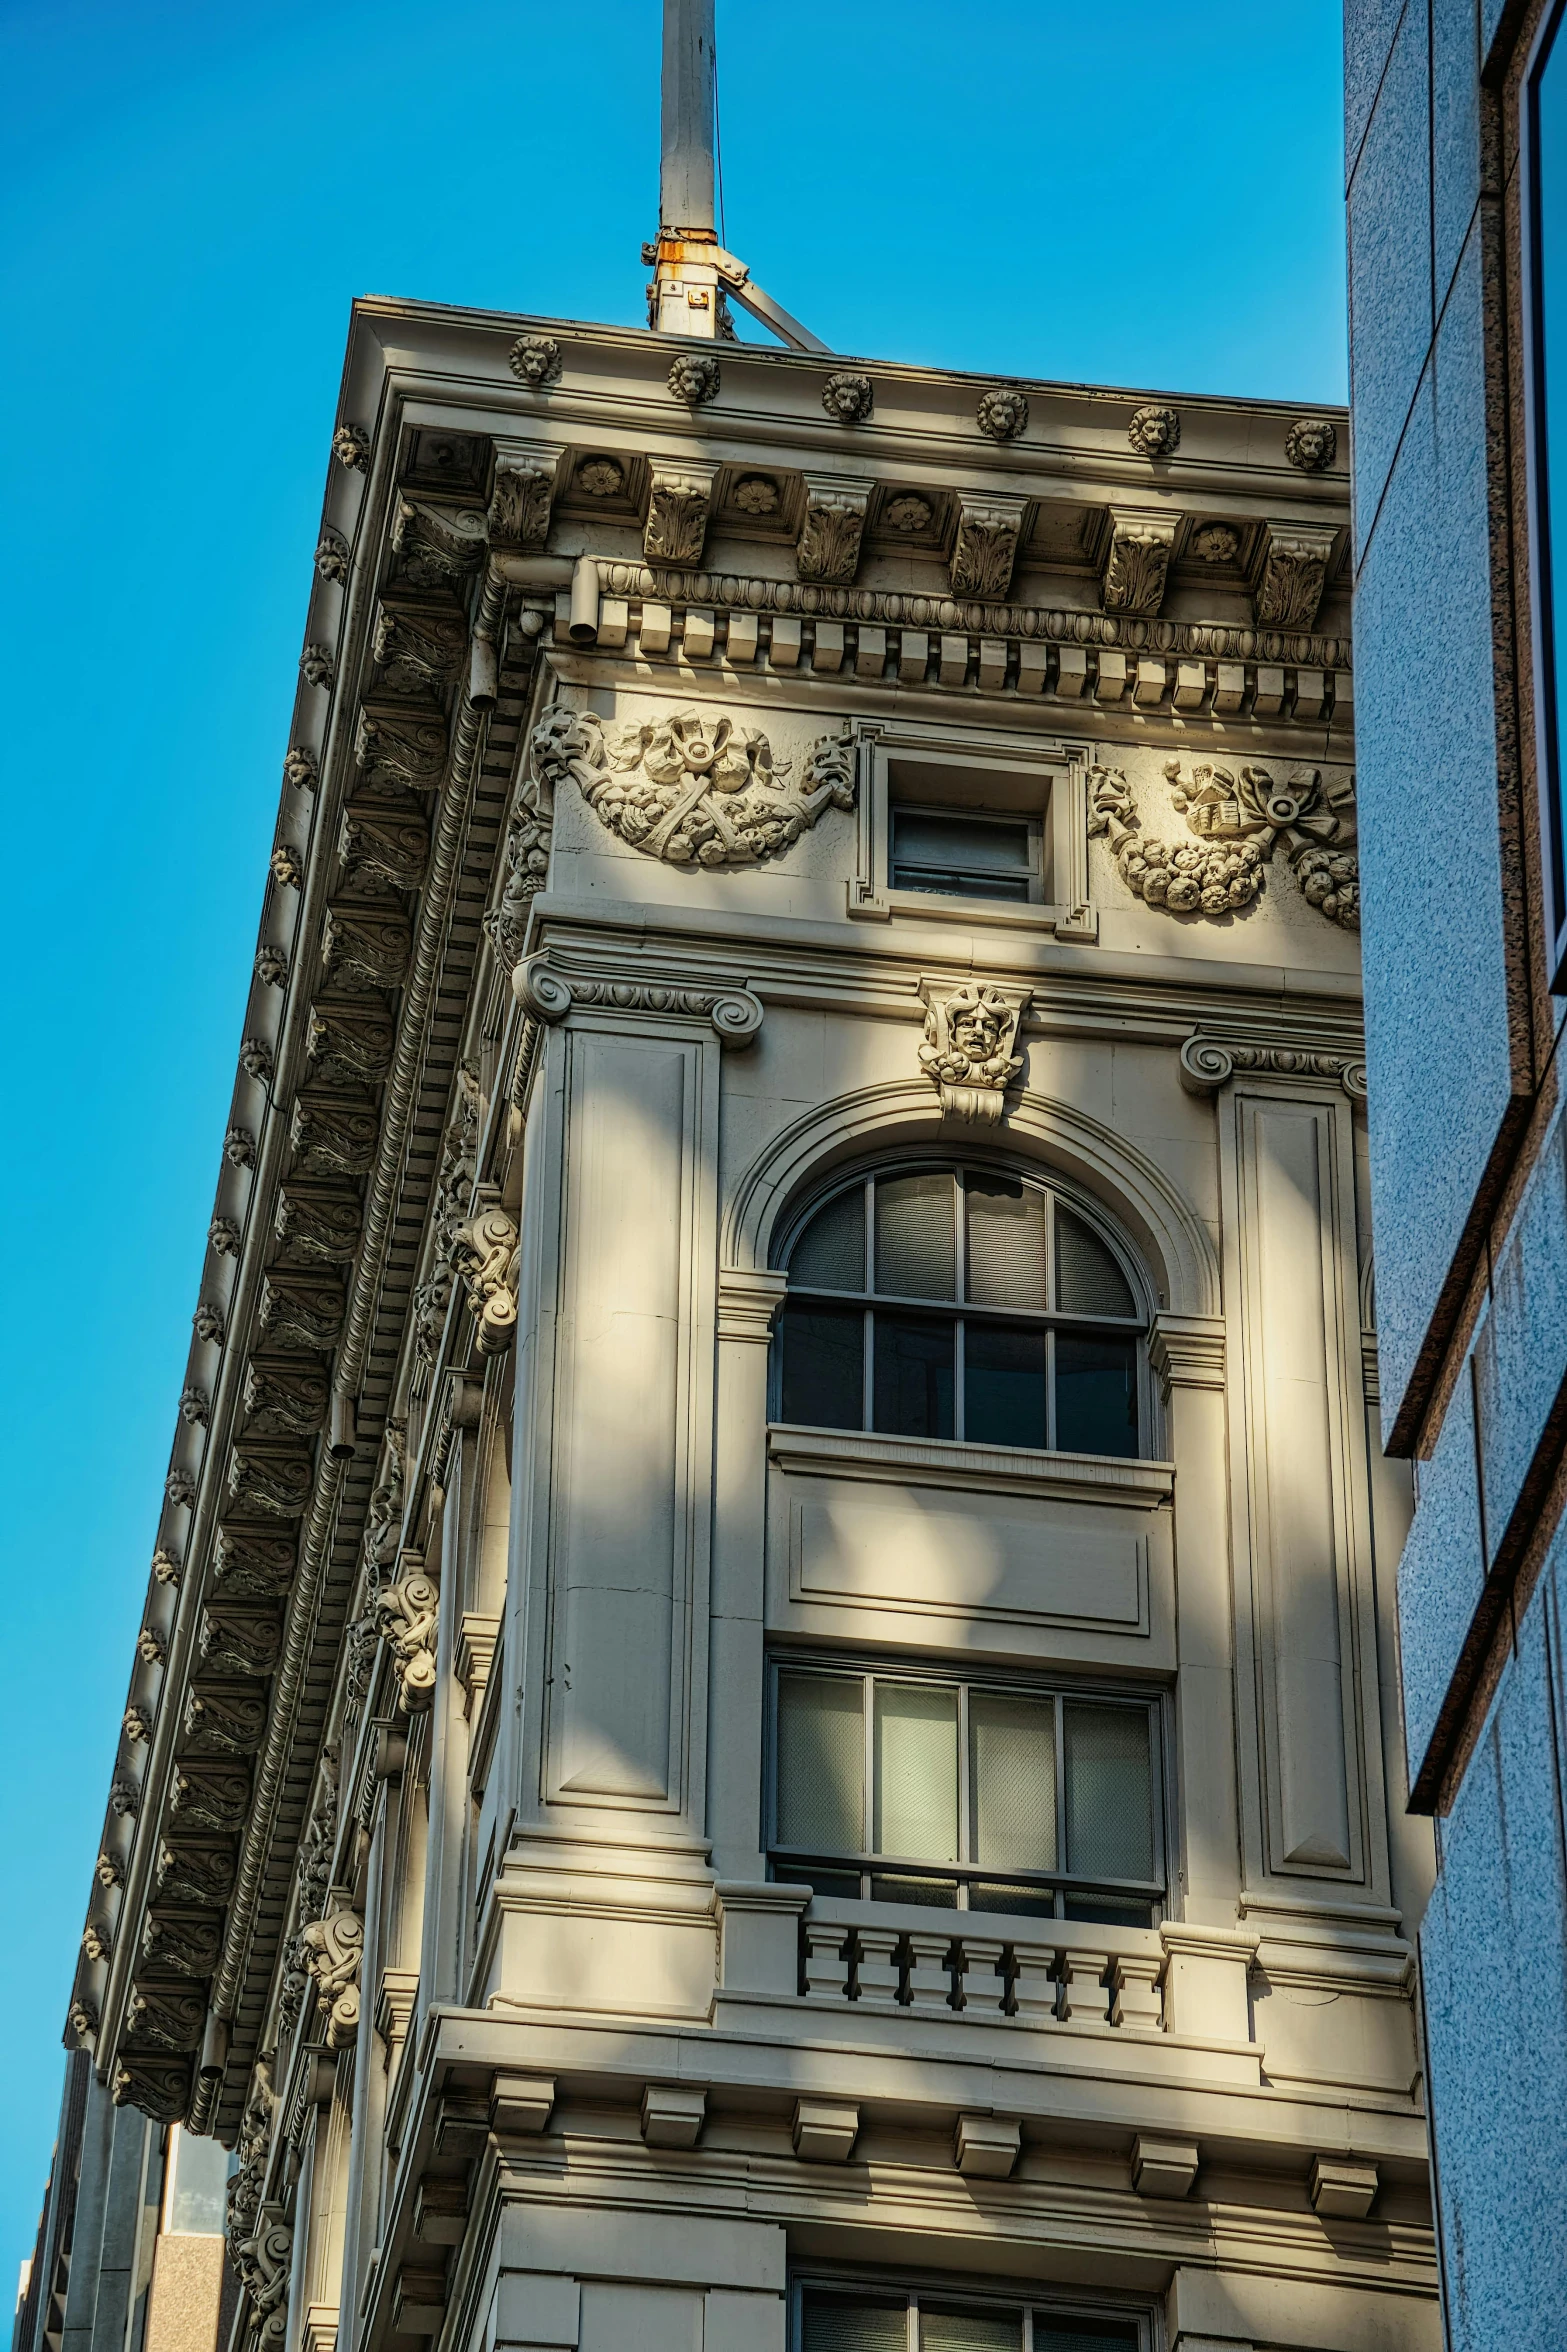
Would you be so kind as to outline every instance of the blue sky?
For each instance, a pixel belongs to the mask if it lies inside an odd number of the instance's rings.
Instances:
[[[240,1032],[351,297],[368,292],[641,324],[640,240],[656,228],[658,0],[544,8],[537,0],[271,0],[0,0],[0,308],[10,339],[0,383],[9,798],[7,1016],[0,1025],[0,1485],[11,1519],[9,1756],[0,1784],[0,1865],[14,1923],[0,1942],[0,2009],[8,2018],[0,2145],[0,2264],[30,2249],[54,2129],[63,2017],[150,1558]],[[1337,0],[1263,9],[1234,0],[952,5],[950,0],[793,0],[786,9],[717,0],[727,238],[767,288],[839,350],[978,370],[1314,401],[1345,397]]]

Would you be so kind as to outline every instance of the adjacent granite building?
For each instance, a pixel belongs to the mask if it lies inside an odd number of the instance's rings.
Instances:
[[[1567,54],[1560,1],[1434,0],[1430,7],[1349,0],[1346,80],[1361,810],[1376,1283],[1384,1430],[1391,1452],[1416,1461],[1420,1503],[1399,1574],[1402,1673],[1414,1807],[1436,1816],[1440,1875],[1420,1938],[1447,2318],[1455,2348],[1556,2346],[1562,2338],[1560,2262],[1567,2231],[1567,1858],[1564,1854],[1563,1437],[1567,1422],[1567,1188],[1558,1056],[1567,940],[1560,705],[1567,583]]]

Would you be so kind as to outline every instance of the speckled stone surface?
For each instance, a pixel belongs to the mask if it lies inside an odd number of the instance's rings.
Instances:
[[[1398,1410],[1509,1100],[1510,1053],[1491,659],[1484,413],[1480,372],[1478,239],[1472,237],[1361,571],[1355,614],[1358,781],[1379,1340],[1384,1429]]]
[[[1531,1175],[1529,1185],[1492,1273],[1490,1309],[1475,1344],[1476,1389],[1488,1548],[1495,1557],[1567,1371],[1567,1168],[1564,1164],[1564,1127],[1558,1116]]]
[[[1410,1780],[1418,1776],[1484,1583],[1472,1392],[1468,1377],[1461,1374],[1433,1456],[1420,1467],[1419,1503],[1398,1570],[1400,1653]]]
[[[1478,40],[1475,0],[1431,0],[1431,138],[1433,193],[1432,275],[1435,311],[1440,314],[1471,225],[1480,192],[1480,118],[1477,70]]]
[[[1345,182],[1352,176],[1395,35],[1406,12],[1405,0],[1349,0],[1345,13]]]
[[[1427,30],[1425,9],[1409,9],[1403,18],[1349,190],[1349,294],[1351,321],[1352,466],[1358,543],[1370,532],[1429,348],[1432,329],[1429,229],[1430,201],[1427,107]],[[1375,336],[1356,337],[1355,324],[1364,316],[1375,320]]]
[[[1562,2255],[1567,2235],[1567,1885],[1561,1811],[1561,1760],[1556,1743],[1547,1642],[1561,1633],[1553,1579],[1546,1578],[1536,1593],[1487,1727],[1442,1837],[1443,1867],[1420,1937],[1452,2352],[1559,2352],[1563,2338]]]

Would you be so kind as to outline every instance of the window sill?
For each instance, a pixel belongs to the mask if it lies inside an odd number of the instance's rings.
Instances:
[[[1167,1462],[1017,1449],[986,1445],[774,1424],[768,1432],[769,1456],[781,1469],[794,1474],[930,1486],[1153,1509],[1171,1499],[1175,1466]]]

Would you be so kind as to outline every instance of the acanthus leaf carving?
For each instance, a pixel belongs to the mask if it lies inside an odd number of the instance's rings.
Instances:
[[[408,921],[399,908],[382,901],[356,902],[341,900],[327,907],[322,940],[322,975],[328,986],[358,986],[396,990],[402,986],[412,953],[412,932]]]
[[[241,1510],[257,1510],[277,1517],[298,1518],[308,1500],[313,1480],[313,1457],[308,1449],[265,1440],[254,1441],[248,1435],[235,1442],[229,1463],[228,1489],[231,1502]]]
[[[299,1939],[306,1967],[316,1989],[318,2011],[325,2025],[328,2049],[337,2050],[356,2037],[360,2013],[360,1975],[364,1938],[363,1920],[346,1904],[306,1924]]]
[[[294,1538],[266,1525],[248,1525],[227,1520],[218,1527],[213,1554],[213,1580],[224,1595],[266,1598],[278,1597],[288,1591],[297,1568],[297,1545]]]
[[[960,502],[958,528],[950,563],[951,594],[984,602],[1005,599],[1010,585],[1020,538],[1025,502],[1021,497],[992,497],[983,500],[964,497]]]
[[[520,550],[543,549],[549,535],[557,465],[551,459],[506,458],[497,465],[489,517],[490,534],[496,546]]]
[[[402,1555],[397,1576],[377,1593],[374,1606],[378,1629],[389,1650],[399,1688],[399,1710],[406,1714],[420,1713],[430,1705],[435,1690],[439,1589],[419,1552],[409,1551]]]
[[[1255,615],[1259,627],[1285,632],[1308,632],[1314,627],[1337,537],[1333,528],[1298,525],[1267,525],[1264,533],[1265,557],[1255,596]]]
[[[190,2099],[191,2071],[189,2060],[143,2058],[126,2054],[117,2060],[111,2081],[114,2104],[134,2106],[157,2122],[170,2123],[181,2121],[187,2113]]]
[[[183,1726],[193,1752],[249,1756],[258,1751],[265,1733],[268,1699],[241,1685],[197,1683],[187,1693]]]
[[[570,762],[580,756],[574,715],[559,705],[534,729],[526,778],[508,828],[506,874],[499,903],[485,915],[485,929],[500,960],[510,971],[522,955],[531,901],[545,885],[548,874],[558,783],[573,772]]]
[[[355,751],[356,763],[367,777],[385,779],[411,790],[430,790],[440,782],[449,748],[445,722],[431,715],[368,705],[362,706],[356,732]]]
[[[1104,610],[1138,616],[1156,616],[1162,602],[1177,526],[1177,517],[1112,508],[1110,537],[1102,580],[1102,598]]]
[[[225,1906],[233,1887],[235,1854],[231,1844],[193,1844],[162,1839],[159,1844],[156,1868],[157,1893],[164,1901],[196,1907]]]
[[[200,1652],[204,1665],[216,1673],[241,1676],[266,1677],[276,1669],[281,1648],[281,1627],[276,1616],[266,1608],[237,1606],[211,1601],[203,1610],[200,1632]]]
[[[629,845],[674,865],[747,866],[787,849],[830,806],[851,809],[854,799],[852,753],[845,739],[827,736],[815,745],[798,788],[787,788],[788,762],[774,763],[768,738],[757,730],[740,731],[728,716],[688,710],[652,723],[629,724],[607,736],[596,714],[556,707],[534,732],[535,759],[551,760],[576,784],[600,821]]]
[[[401,698],[439,703],[454,680],[465,643],[463,624],[453,616],[395,606],[383,601],[378,607],[370,655],[379,670],[379,690]]]
[[[318,1089],[296,1095],[290,1115],[290,1140],[298,1168],[306,1174],[358,1177],[370,1172],[379,1134],[379,1120],[360,1098]]]
[[[249,1772],[244,1766],[182,1758],[175,1766],[171,1786],[170,1809],[181,1825],[224,1833],[243,1827],[249,1812],[251,1792]]]
[[[312,1076],[327,1082],[346,1080],[372,1086],[380,1084],[389,1070],[395,1043],[395,1024],[381,999],[323,994],[312,1005],[306,1035],[306,1055]]]
[[[267,1339],[277,1348],[327,1349],[336,1344],[346,1312],[346,1301],[342,1285],[330,1276],[304,1268],[273,1266],[263,1275],[260,1305],[260,1326]]]
[[[358,1193],[348,1186],[289,1179],[279,1190],[274,1213],[274,1229],[284,1256],[293,1263],[332,1266],[350,1264],[356,1254],[362,1229],[363,1207]]]
[[[392,549],[401,559],[403,577],[416,588],[444,588],[465,580],[478,567],[486,550],[489,529],[486,516],[475,509],[443,506],[398,493],[391,532]]]
[[[344,810],[339,839],[339,857],[346,878],[356,883],[366,876],[402,890],[418,890],[423,880],[429,857],[429,832],[426,823],[405,801],[380,802],[362,798],[350,803]]]
[[[415,1352],[423,1380],[427,1380],[437,1357],[451,1299],[454,1277],[452,1255],[455,1238],[471,1204],[482,1102],[475,1070],[465,1061],[458,1070],[456,1114],[447,1129],[432,1209],[430,1272],[414,1294]]]
[[[655,463],[650,469],[650,496],[643,540],[646,561],[692,568],[701,562],[711,508],[711,494],[715,471],[712,467],[674,466]]]
[[[178,1982],[165,1983],[139,1976],[130,1987],[125,2016],[126,2045],[138,2050],[163,2050],[187,2055],[199,2049],[204,2029],[207,2004],[203,1995]]]
[[[843,585],[852,583],[858,568],[870,494],[869,484],[810,474],[805,477],[806,505],[796,551],[796,573],[801,582]]]
[[[920,1066],[938,1093],[943,1114],[985,1124],[998,1123],[1003,1113],[1006,1090],[1023,1070],[1023,1057],[1014,1051],[1019,1024],[1030,999],[1030,990],[975,981],[957,986],[927,980],[921,983],[921,995],[927,1007],[924,1042],[919,1049]]]
[[[155,1912],[149,1913],[142,1931],[142,1957],[152,1966],[191,1979],[201,1980],[211,1975],[222,1949],[222,1918],[204,1913]]]

